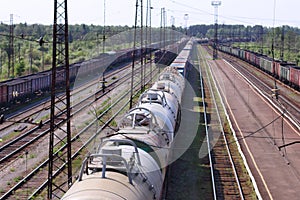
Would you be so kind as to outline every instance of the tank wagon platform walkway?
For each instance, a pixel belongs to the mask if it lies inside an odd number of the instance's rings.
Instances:
[[[209,164],[207,156],[199,158],[199,151],[201,147],[207,151],[207,145],[205,142],[205,129],[203,123],[203,119],[202,96],[199,88],[200,86],[198,66],[193,66],[186,77],[186,87],[183,95],[181,123],[180,127],[175,137],[172,155],[173,157],[171,164],[169,168],[167,188],[167,194],[164,198],[168,200],[181,199],[211,199],[213,198]]]

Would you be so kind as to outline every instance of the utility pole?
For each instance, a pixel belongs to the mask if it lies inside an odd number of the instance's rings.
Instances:
[[[233,25],[230,25],[230,39],[231,37],[230,43],[230,47],[235,40],[234,35]]]
[[[272,43],[271,47],[272,59],[272,65],[274,69],[275,63],[274,46],[275,40],[274,42],[275,38],[275,18],[276,4],[276,0],[274,0],[273,9],[273,21],[272,38]],[[279,92],[279,90],[277,86],[276,79],[274,76],[274,88],[272,90],[272,95],[275,96],[276,100],[278,100]]]
[[[212,1],[211,5],[214,6],[215,14],[215,30],[214,37],[213,52],[213,59],[217,59],[218,57],[218,53],[217,49],[218,43],[218,6],[222,5],[221,4],[221,1]]]
[[[164,44],[163,42],[164,50],[164,55],[166,52],[166,48],[165,50],[166,46],[166,12],[164,7],[163,9],[163,40]]]
[[[161,51],[160,60],[158,63],[160,63],[163,59],[166,53],[166,48],[165,50],[166,44],[166,31],[165,33],[166,27],[166,19],[165,8],[161,8],[161,13],[160,30],[160,53]],[[158,69],[160,74],[160,66],[158,66],[159,67]]]
[[[150,19],[150,27],[149,38],[149,42],[151,46],[152,44],[152,21],[151,16],[152,18],[151,11],[153,8],[151,5],[151,0],[149,0],[149,4],[150,10],[149,9]],[[150,82],[152,85],[152,49],[150,49]]]
[[[103,43],[102,52],[103,54],[105,53],[105,49],[106,33],[106,29],[105,31],[106,25],[106,0],[104,0],[104,9],[103,24],[103,34],[102,32],[103,38]],[[105,84],[106,80],[105,82],[105,73],[104,75],[105,69],[102,74],[102,91],[104,94],[105,90],[105,86],[106,88]]]
[[[160,51],[162,51],[162,35],[163,31],[162,33],[163,29],[163,14],[164,8],[161,8],[161,12],[160,15],[161,13],[160,27]]]
[[[148,48],[148,29],[149,13],[149,0],[146,0],[146,18],[145,33],[145,52],[144,61],[145,65],[147,64],[147,60]],[[144,77],[144,84],[145,82],[145,75]],[[146,71],[145,69],[145,73],[146,75]]]
[[[174,38],[175,24],[175,17],[173,16],[171,16],[171,27],[172,31],[171,36],[171,40],[172,42],[176,40]]]
[[[146,66],[146,62],[147,63],[149,56],[148,58],[148,54],[149,52],[150,60],[150,84],[152,80],[152,76],[151,55],[151,51],[152,51],[150,47],[151,47],[151,8],[152,10],[151,4],[151,0],[147,0],[146,13],[146,24],[145,31],[146,35],[145,42],[145,51],[144,62]],[[146,67],[145,67],[144,74],[144,83],[146,86]]]
[[[2,50],[0,47],[0,78],[1,80],[2,72]]]
[[[9,60],[8,71],[8,77],[9,79],[11,75],[14,76],[14,29],[13,18],[13,14],[10,14],[10,29],[9,46],[9,52],[8,56]]]
[[[280,56],[281,61],[285,60],[284,59],[284,34],[285,36],[284,26],[282,26],[281,41]]]
[[[185,35],[188,35],[188,26],[187,21],[188,23],[189,15],[188,14],[184,14],[185,26]]]
[[[33,54],[32,50],[32,46],[33,45],[29,44],[29,50],[30,48],[29,53],[30,51],[29,56],[29,64],[30,62],[29,74],[33,73],[32,72],[32,71],[33,57],[32,59],[33,55],[31,54]]]
[[[166,28],[165,17],[165,8],[161,8],[161,12],[160,15],[161,13],[160,28],[160,50],[161,54],[159,60],[158,64],[159,63],[164,63],[162,62],[166,53],[166,48],[165,50],[166,45],[165,28]],[[158,68],[160,74],[160,67],[162,66],[158,65]]]
[[[133,104],[133,92],[134,72],[135,63],[136,51],[136,39],[137,33],[136,35],[137,23],[138,7],[138,0],[136,0],[136,5],[135,18],[134,33],[134,37],[132,57],[132,67],[131,78],[131,82],[130,99],[130,105],[129,103],[130,110],[132,108]]]
[[[21,48],[21,44],[19,42],[18,44],[18,63],[20,63],[21,57],[20,52]]]
[[[261,30],[260,36],[261,38],[261,52],[259,53],[264,54],[263,48],[264,42],[264,32],[263,27],[262,25],[260,30]]]
[[[103,46],[102,53],[105,53],[105,48],[106,34],[106,29],[105,31],[106,25],[106,0],[104,0],[104,11],[103,18],[104,16],[103,23],[103,35],[102,33],[103,37]]]
[[[70,104],[70,92],[69,69],[69,61],[68,26],[67,0],[54,0],[54,12],[53,35],[52,77],[51,90],[50,132],[49,145],[49,154],[48,177],[48,199],[59,198],[62,193],[65,193],[72,183],[72,174],[71,151],[71,132],[70,111],[71,113]],[[65,83],[61,88],[65,93],[64,98],[61,94],[61,91],[56,91],[59,89],[56,83],[56,77],[59,75],[55,72],[58,66],[62,66],[65,71]],[[62,183],[58,183],[53,180],[59,175],[67,176]],[[63,120],[66,124],[66,128],[60,128],[58,124],[56,124]],[[66,164],[65,170],[60,171],[62,164]],[[62,116],[57,116],[62,112]],[[60,150],[64,146],[67,148]]]
[[[241,26],[238,25],[238,42],[239,40],[238,45],[240,49],[241,47],[241,37],[242,39],[241,34]]]
[[[143,0],[139,0],[141,1],[141,8],[140,13],[141,17],[140,21],[141,19],[141,30],[140,35],[141,39],[140,40],[141,44],[140,45],[141,57],[140,62],[141,60],[141,91],[143,91],[144,87],[144,82],[143,84],[144,77],[143,77],[144,75],[143,70],[144,72],[144,67],[143,56],[144,52],[143,51]]]

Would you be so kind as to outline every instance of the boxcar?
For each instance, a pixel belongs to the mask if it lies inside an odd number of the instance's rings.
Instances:
[[[280,61],[274,61],[273,74],[274,77],[278,78],[280,75],[280,65],[281,65]]]
[[[269,58],[265,56],[264,56],[260,58],[260,65],[263,70],[270,74],[273,74],[273,69],[272,60]]]
[[[232,54],[231,47],[227,46],[221,46],[221,50],[224,52],[226,52]]]
[[[249,56],[248,60],[250,63],[255,65],[256,57],[255,53],[251,52],[249,52]]]
[[[235,48],[232,48],[232,54],[237,57],[240,57],[239,52],[240,52],[239,49]]]
[[[49,89],[51,84],[50,80],[51,80],[50,74],[44,73],[45,74],[41,73],[40,73],[33,75],[31,78],[32,91],[33,93],[40,90],[44,90]]]
[[[290,65],[280,65],[280,74],[279,79],[283,82],[288,83],[290,78]]]
[[[7,85],[4,81],[4,83],[0,83],[0,103],[2,104],[7,103],[8,99],[7,98]]]
[[[19,99],[24,97],[25,96],[32,94],[31,85],[31,81],[27,79],[17,78],[19,79],[14,79],[8,82],[7,81],[8,93],[8,102],[13,100],[15,99]]]
[[[182,60],[182,62],[172,62],[170,66],[173,67],[180,73],[181,73],[184,77],[186,73],[185,71],[187,67],[187,60]]]
[[[296,66],[291,66],[290,69],[290,82],[292,86],[298,89],[300,89],[300,67]]]
[[[79,69],[80,65],[79,63],[75,63],[70,65],[70,70],[69,74],[70,80],[71,81],[75,80],[76,77],[78,72],[78,67]]]
[[[256,53],[255,56],[255,64],[258,68],[260,65],[260,55]]]
[[[65,70],[63,69],[59,69],[61,70],[57,70],[56,73],[56,84],[59,85],[65,84]]]
[[[175,59],[170,65],[172,67],[176,68],[178,72],[180,72],[183,76],[187,76],[187,72],[189,67],[190,54],[192,50],[192,43],[187,43],[186,45]]]
[[[239,57],[244,60],[246,60],[246,51],[242,49],[240,49],[239,52]]]
[[[184,57],[180,57],[180,53],[179,56],[169,65],[172,67],[176,68],[178,72],[179,72],[184,76],[186,75],[186,71],[188,59]]]
[[[243,54],[245,54],[244,58],[247,62],[251,62],[250,56],[251,58],[251,52],[247,51],[245,51],[245,53]]]

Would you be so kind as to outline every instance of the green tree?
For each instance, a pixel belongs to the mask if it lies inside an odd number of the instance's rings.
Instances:
[[[16,68],[16,72],[17,76],[21,76],[25,71],[25,64],[22,58],[18,64],[17,62],[15,66]]]

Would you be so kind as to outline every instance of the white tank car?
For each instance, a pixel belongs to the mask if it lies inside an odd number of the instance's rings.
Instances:
[[[170,155],[169,151],[172,144],[180,110],[180,106],[181,98],[184,87],[184,80],[183,76],[173,69],[168,67],[161,74],[158,82],[156,82],[152,88],[142,94],[136,107],[130,110],[119,123],[117,132],[103,140],[95,154],[89,156],[83,163],[78,179],[61,199],[125,199],[135,200],[160,199],[162,195],[162,188]]]
[[[161,119],[157,122],[162,126],[161,122],[167,126],[168,128],[168,132],[170,132],[170,136],[172,136],[176,125],[176,121],[178,109],[178,102],[174,96],[162,91],[158,90],[147,90],[147,91],[143,93],[140,97],[139,102],[137,107],[145,108],[151,110],[158,119]]]
[[[155,89],[160,90],[167,92],[171,94],[174,94],[179,103],[181,103],[182,92],[183,92],[185,85],[185,80],[183,76],[175,69],[171,67],[167,67],[160,75],[157,82],[155,82],[151,88],[151,89]]]
[[[68,200],[68,199],[77,200],[110,199],[130,199],[134,200],[143,199],[157,199],[160,195],[163,182],[161,170],[154,159],[145,151],[137,147],[135,143],[130,140],[109,139],[103,142],[98,154],[91,155],[84,160],[78,179],[74,184],[61,199]]]
[[[160,121],[164,119],[156,118],[153,112],[142,107],[138,107],[131,110],[121,121],[119,125],[120,130],[114,135],[109,137],[109,140],[104,140],[98,149],[96,154],[91,156],[84,162],[78,179],[62,199],[130,199],[134,200],[145,199],[159,199],[161,195],[162,185],[164,180],[169,153],[169,149],[171,145],[169,136],[169,132],[173,128]]]

